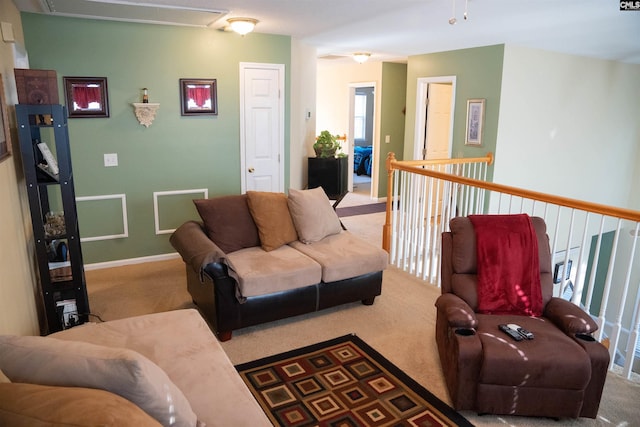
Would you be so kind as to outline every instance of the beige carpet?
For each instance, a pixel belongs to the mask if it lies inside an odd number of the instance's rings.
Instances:
[[[356,334],[413,378],[445,402],[449,402],[440,367],[434,336],[435,309],[433,304],[439,294],[439,290],[391,266],[384,274],[382,295],[369,307],[356,303],[330,309],[320,312],[249,328],[234,332],[233,339],[222,344],[232,362],[238,364],[350,333]],[[186,290],[183,264],[180,259],[101,270],[87,271],[87,281],[92,312],[108,320],[161,311],[192,307],[191,299]],[[640,385],[625,380],[614,373],[609,373],[598,419],[560,420],[514,417],[480,416],[468,411],[462,413],[474,424],[480,426],[640,426]],[[382,213],[344,218],[345,227],[378,245],[381,238],[381,225],[384,217]]]

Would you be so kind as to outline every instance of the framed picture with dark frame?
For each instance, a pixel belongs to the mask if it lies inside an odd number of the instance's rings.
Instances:
[[[467,115],[465,139],[465,145],[478,146],[482,145],[483,128],[484,120],[485,99],[469,99],[467,102]]]
[[[183,116],[200,115],[218,115],[217,100],[217,84],[216,79],[180,79],[180,89],[181,113]]]
[[[72,77],[64,76],[63,81],[65,92],[65,96],[68,113],[68,118],[109,118],[109,110],[107,84],[107,77]]]
[[[4,88],[3,83],[2,76],[0,73],[0,162],[1,162],[8,158],[11,154],[11,140],[7,109],[5,101]]]
[[[569,259],[567,264],[567,268],[565,269],[564,261],[556,263],[554,268],[553,283],[558,284],[565,280],[569,280],[571,272],[572,265],[572,261],[573,260]]]

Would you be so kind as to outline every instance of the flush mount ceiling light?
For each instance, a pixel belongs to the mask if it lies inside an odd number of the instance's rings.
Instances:
[[[255,26],[259,21],[255,19],[251,18],[243,18],[240,17],[236,18],[230,18],[226,20],[233,31],[244,36],[254,30]]]
[[[353,54],[353,59],[357,62],[361,64],[367,61],[371,55],[370,53],[360,52]]]

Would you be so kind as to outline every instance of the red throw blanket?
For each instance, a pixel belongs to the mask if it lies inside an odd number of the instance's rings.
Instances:
[[[478,283],[478,312],[488,314],[511,314],[533,316],[540,316],[542,312],[542,300],[537,238],[531,219],[526,213],[515,215],[469,215],[475,230],[477,243]]]

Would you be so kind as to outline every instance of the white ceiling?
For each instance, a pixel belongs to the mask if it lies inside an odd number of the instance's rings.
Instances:
[[[193,25],[213,22],[210,26],[215,29],[225,26],[226,18],[243,16],[259,19],[255,32],[289,35],[317,48],[319,57],[330,55],[347,56],[356,51],[372,52],[372,60],[401,60],[413,55],[504,43],[583,56],[640,64],[640,11],[620,11],[620,0],[468,0],[468,19],[464,21],[465,0],[140,0],[133,2],[117,0],[14,0],[19,10],[46,13],[57,7],[65,11],[54,14],[97,17],[114,12],[119,13],[121,19],[140,21],[132,9],[124,11],[123,6],[143,5],[141,14],[151,21],[173,21],[163,15],[180,14],[180,24],[185,16],[193,15]],[[204,11],[199,14],[171,9],[178,7]],[[454,1],[457,23],[451,26],[448,21],[453,16]]]

